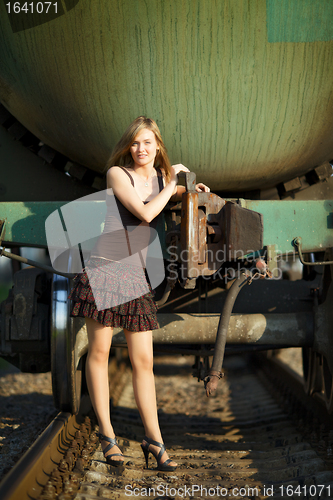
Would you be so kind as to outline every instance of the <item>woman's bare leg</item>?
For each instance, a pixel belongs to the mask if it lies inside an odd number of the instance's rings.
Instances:
[[[153,350],[152,331],[140,332],[131,332],[124,329],[133,371],[133,386],[135,399],[140,413],[147,437],[163,444],[163,441],[159,425],[157,412],[156,395],[153,368]],[[150,450],[154,451],[157,456],[161,448],[150,445]],[[161,463],[165,462],[168,458],[166,451],[161,458]],[[178,465],[174,462],[169,462],[171,466]]]
[[[107,327],[90,318],[86,318],[86,322],[88,337],[88,353],[86,363],[86,377],[89,394],[98,422],[100,433],[114,439],[115,435],[110,418],[110,401],[108,375],[108,363],[113,331],[113,327]],[[114,445],[107,454],[108,455],[121,452],[118,447]],[[102,441],[103,450],[110,443],[106,441]],[[121,456],[114,456],[112,460],[122,460]]]

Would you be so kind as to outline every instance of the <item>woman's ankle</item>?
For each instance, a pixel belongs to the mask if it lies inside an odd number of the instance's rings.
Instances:
[[[115,438],[115,433],[112,427],[108,426],[105,426],[99,425],[99,434],[106,436],[113,439]]]

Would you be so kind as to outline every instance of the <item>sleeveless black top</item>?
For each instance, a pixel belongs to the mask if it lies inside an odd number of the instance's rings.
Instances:
[[[123,261],[130,257],[128,263],[144,267],[145,258],[141,251],[148,247],[150,241],[156,236],[156,232],[151,230],[156,228],[160,214],[159,214],[149,223],[142,221],[129,211],[114,194],[111,195],[107,194],[106,197],[107,210],[103,232],[92,250],[91,257],[100,257],[108,260],[119,261]],[[163,178],[160,169],[156,169],[157,173],[159,188],[159,193],[163,188]],[[134,188],[134,179],[125,168],[121,167],[129,177]],[[146,200],[145,204],[150,202]]]

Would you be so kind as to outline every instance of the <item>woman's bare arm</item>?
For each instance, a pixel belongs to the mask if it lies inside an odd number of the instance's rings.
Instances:
[[[183,200],[182,199],[182,195],[185,191],[185,186],[180,185],[176,186],[176,190],[170,199],[170,201],[174,201],[174,202]],[[204,184],[203,183],[200,183],[196,184],[196,191],[199,192],[210,192],[210,188]]]
[[[161,212],[175,191],[177,184],[177,175],[180,170],[188,171],[188,169],[179,163],[178,165],[173,165],[171,169],[171,180],[158,195],[146,204],[143,203],[130,181],[126,173],[121,168],[111,167],[107,173],[107,187],[112,189],[114,194],[125,207],[132,213],[141,220],[149,223]]]
[[[182,195],[185,191],[185,186],[179,185],[177,185],[176,188],[176,190],[170,199],[170,201],[176,202],[177,201],[181,201],[182,199]]]

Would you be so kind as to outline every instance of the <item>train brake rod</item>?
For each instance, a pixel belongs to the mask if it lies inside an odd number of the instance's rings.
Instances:
[[[221,372],[224,355],[228,329],[229,322],[234,304],[239,293],[245,284],[250,284],[252,280],[252,276],[247,276],[242,273],[240,273],[232,285],[229,291],[220,317],[214,350],[214,353],[212,366],[207,376],[205,377],[204,382],[207,398],[217,389],[218,381],[225,375]]]
[[[50,266],[45,265],[18,255],[12,253],[5,250],[5,249],[2,245],[2,240],[4,239],[5,231],[5,220],[0,220],[0,257],[3,256],[7,257],[13,260],[19,261],[19,262],[31,265],[31,266],[39,268],[45,271],[50,273],[57,274],[66,278],[72,278],[76,275],[69,273],[62,273],[56,270]]]

